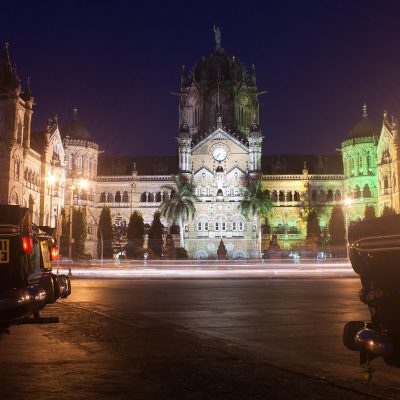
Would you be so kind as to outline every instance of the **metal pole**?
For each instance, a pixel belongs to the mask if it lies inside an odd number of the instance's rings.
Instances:
[[[89,212],[93,219],[95,223],[96,224],[100,234],[101,248],[101,262],[103,262],[103,255],[104,245],[102,231],[100,227],[98,222],[96,220],[93,214],[87,206],[87,211]]]
[[[71,192],[70,199],[70,211],[69,230],[69,259],[72,260],[72,232],[73,214],[73,190],[74,189],[70,188]]]
[[[349,259],[349,254],[348,237],[348,210],[346,205],[345,207],[345,212],[346,228],[346,249],[347,259]]]
[[[49,226],[52,227],[53,211],[52,209],[53,205],[52,207],[53,184],[54,183],[50,182],[50,221]]]

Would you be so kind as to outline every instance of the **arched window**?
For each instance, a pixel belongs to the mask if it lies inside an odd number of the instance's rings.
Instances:
[[[162,200],[161,192],[157,192],[155,200],[157,202],[161,202]]]
[[[368,184],[365,184],[363,190],[363,197],[366,198],[370,198],[371,196],[371,192],[370,188]]]
[[[149,202],[154,202],[155,198],[155,197],[153,193],[150,193],[148,199]]]
[[[359,186],[357,184],[354,190],[354,198],[360,198],[361,196],[361,191]]]
[[[335,192],[335,201],[341,201],[341,193],[339,189],[338,188]]]
[[[128,192],[126,191],[124,191],[122,197],[122,202],[123,202],[127,203],[129,200],[128,196]]]
[[[298,191],[295,191],[294,194],[294,201],[299,202],[300,200],[300,195]]]
[[[293,196],[292,191],[288,191],[286,197],[287,201],[288,201],[292,202],[293,200]]]
[[[333,192],[330,188],[327,193],[327,201],[329,202],[333,201]]]
[[[383,183],[383,187],[385,190],[389,188],[389,183],[387,175],[386,177],[385,175]]]
[[[112,193],[108,193],[108,202],[114,202],[114,197]]]
[[[167,201],[168,199],[168,194],[169,193],[165,192],[163,194],[163,201]]]
[[[317,190],[315,189],[312,190],[311,199],[312,201],[316,201],[317,199]]]
[[[283,191],[280,191],[279,194],[279,201],[281,202],[285,201],[285,195]]]
[[[120,191],[117,191],[115,197],[115,202],[121,202],[121,195]]]
[[[147,193],[145,192],[141,194],[140,199],[141,202],[147,202]]]
[[[278,191],[274,190],[271,195],[271,200],[274,202],[278,201],[277,200],[278,194],[277,196],[277,192]]]
[[[77,164],[78,172],[82,172],[83,157],[82,156],[78,156]]]
[[[20,170],[20,165],[19,160],[15,159],[17,160],[14,160],[14,176],[15,180],[19,180]]]
[[[325,200],[326,202],[326,194],[324,189],[321,189],[320,192],[320,197],[319,195],[320,201],[324,202]]]

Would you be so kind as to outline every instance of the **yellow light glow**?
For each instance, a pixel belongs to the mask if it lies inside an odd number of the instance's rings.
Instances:
[[[352,204],[353,203],[353,199],[349,198],[345,198],[344,203],[347,207],[348,206]]]
[[[53,175],[49,175],[47,176],[47,180],[51,186],[52,185],[57,181],[55,180],[57,180],[55,176]]]
[[[81,179],[79,183],[79,187],[82,189],[86,189],[88,186],[88,180],[86,179]]]

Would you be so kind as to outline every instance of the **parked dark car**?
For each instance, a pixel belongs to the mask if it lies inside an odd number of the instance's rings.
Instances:
[[[360,292],[360,300],[368,306],[372,321],[351,321],[345,325],[343,335],[344,344],[348,349],[360,352],[360,363],[366,365],[366,378],[370,379],[370,362],[377,357],[383,357],[384,361],[391,366],[400,367],[400,232],[400,215],[394,215],[352,224],[349,228],[349,254],[353,269],[360,277],[362,285]]]
[[[66,298],[71,292],[71,285],[68,276],[52,274],[52,262],[58,261],[58,247],[54,235],[54,229],[47,227],[38,227],[31,222],[29,209],[14,205],[0,205],[0,334],[6,332],[9,326],[18,323],[22,323],[32,316],[34,321],[47,322],[40,320],[39,312],[47,304],[55,302],[59,298]]]

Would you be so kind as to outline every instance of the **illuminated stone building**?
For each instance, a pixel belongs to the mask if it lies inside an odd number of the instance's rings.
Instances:
[[[65,175],[64,148],[58,127],[57,117],[47,122],[43,130],[38,132],[31,132],[31,121],[34,103],[28,79],[23,92],[19,78],[11,63],[7,43],[1,55],[0,68],[0,203],[19,204],[29,208],[34,222],[43,225],[54,225],[64,203]],[[57,175],[57,180],[52,179]]]
[[[274,206],[262,230],[262,249],[266,248],[272,234],[276,234],[280,245],[287,248],[303,243],[306,235],[303,209],[310,208],[316,209],[322,230],[326,234],[332,207],[343,204],[344,197],[352,197],[353,203],[346,211],[350,220],[363,219],[366,204],[373,205],[378,216],[386,206],[399,212],[399,172],[398,123],[385,113],[382,124],[377,124],[368,118],[367,107],[363,107],[361,120],[344,138],[340,154],[327,156],[317,155],[262,155],[263,134],[260,129],[258,97],[264,93],[258,89],[255,66],[249,70],[236,58],[228,54],[221,46],[220,31],[215,29],[215,47],[209,56],[201,58],[188,72],[184,67],[181,72],[179,96],[179,130],[175,135],[177,142],[177,156],[157,157],[110,157],[102,155],[96,140],[79,121],[78,112],[74,109],[71,120],[59,129],[57,117],[48,121],[42,132],[31,132],[31,120],[34,102],[28,82],[23,92],[19,79],[11,66],[7,45],[3,51],[0,68],[0,202],[25,205],[30,208],[35,222],[54,226],[62,208],[85,207],[88,221],[88,240],[85,248],[96,257],[97,223],[103,206],[110,206],[114,224],[126,226],[134,209],[142,212],[146,225],[150,225],[155,211],[172,193],[172,174],[182,173],[193,183],[196,194],[200,200],[196,205],[196,219],[187,222],[184,233],[186,246],[190,256],[196,258],[215,258],[219,242],[223,239],[230,258],[259,257],[258,220],[246,220],[239,211],[239,206],[244,197],[248,183],[254,179],[261,179],[264,190],[268,192]],[[164,220],[166,234],[170,227]]]

